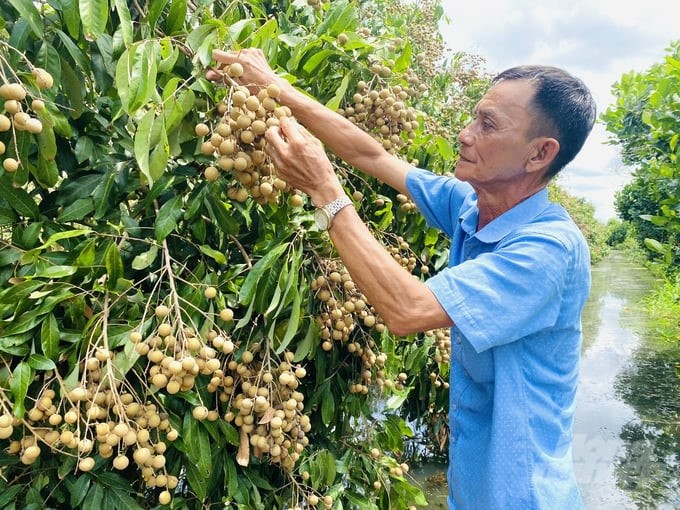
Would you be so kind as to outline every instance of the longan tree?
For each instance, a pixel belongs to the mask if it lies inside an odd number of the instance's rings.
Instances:
[[[315,229],[308,199],[280,178],[266,153],[264,133],[291,111],[279,103],[276,86],[255,91],[238,85],[238,65],[225,69],[223,81],[210,82],[204,77],[214,48],[262,47],[272,65],[298,87],[372,134],[393,154],[440,172],[449,171],[456,158],[450,135],[465,119],[464,108],[443,116],[441,105],[463,105],[486,78],[459,56],[448,61],[435,26],[443,14],[435,1],[425,9],[402,3],[224,1],[10,0],[0,5],[0,442],[0,507],[5,508],[206,508],[218,504],[227,508],[405,508],[425,504],[424,494],[409,479],[404,439],[414,434],[406,420],[440,416],[445,406],[449,332],[435,330],[415,339],[393,337],[336,255],[327,235]],[[446,263],[447,241],[424,224],[409,199],[333,160],[342,181],[368,225],[404,269],[423,279]],[[411,33],[409,26],[432,28]]]

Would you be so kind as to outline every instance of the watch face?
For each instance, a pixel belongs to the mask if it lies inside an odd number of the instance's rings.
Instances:
[[[317,208],[314,213],[314,217],[317,227],[321,230],[327,230],[329,226],[329,216],[327,212],[321,208]]]

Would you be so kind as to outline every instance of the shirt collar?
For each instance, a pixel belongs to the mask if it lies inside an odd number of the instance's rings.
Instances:
[[[547,188],[542,188],[538,192],[519,203],[483,227],[480,231],[476,231],[478,216],[478,211],[475,193],[473,203],[461,213],[459,220],[462,228],[469,236],[474,236],[480,241],[484,243],[496,243],[520,225],[530,222],[534,218],[549,205],[548,192]]]

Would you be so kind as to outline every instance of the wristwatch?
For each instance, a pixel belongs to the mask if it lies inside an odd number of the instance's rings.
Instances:
[[[352,200],[346,195],[344,195],[337,199],[336,199],[322,207],[317,208],[314,213],[314,219],[317,226],[321,231],[326,231],[331,227],[332,221],[336,214],[345,207],[353,205]]]

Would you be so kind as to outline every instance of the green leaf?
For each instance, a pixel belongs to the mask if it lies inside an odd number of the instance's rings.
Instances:
[[[107,283],[107,287],[110,289],[115,289],[118,279],[124,277],[124,271],[122,259],[118,248],[115,243],[111,243],[108,248],[105,255],[105,264],[108,276]]]
[[[126,113],[132,113],[148,102],[155,90],[157,73],[157,59],[159,47],[157,40],[145,40],[126,49],[118,60],[115,79],[118,93]]]
[[[45,243],[35,250],[44,250],[50,247],[58,244],[61,240],[74,238],[75,237],[86,236],[92,234],[92,230],[88,229],[73,229],[52,234]]]
[[[27,345],[33,338],[33,332],[29,332],[18,335],[11,335],[3,334],[0,338],[0,352],[3,352],[17,356],[23,356],[29,353],[29,345]]]
[[[79,10],[85,38],[90,41],[94,41],[105,32],[108,19],[108,0],[79,0]]]
[[[297,362],[301,361],[311,353],[313,353],[313,348],[318,340],[320,331],[318,323],[314,320],[309,320],[308,323],[307,332],[304,339],[300,342],[298,344],[294,357],[294,361]]]
[[[132,263],[132,268],[136,270],[141,270],[145,269],[151,265],[155,260],[157,256],[159,249],[158,245],[151,245],[148,251],[144,252],[140,254],[135,257]]]
[[[455,157],[455,152],[453,147],[448,140],[438,135],[435,139],[436,141],[438,150],[441,157],[446,161],[450,161]]]
[[[67,223],[68,222],[81,220],[94,211],[94,200],[89,197],[76,200],[72,203],[63,208],[56,221]]]
[[[181,196],[175,196],[162,205],[156,218],[155,229],[155,234],[156,240],[160,243],[173,231],[177,228],[178,222],[182,216],[182,212],[183,201]]]
[[[187,11],[187,0],[172,0],[172,3],[170,7],[169,13],[166,19],[166,32],[170,35],[182,31],[186,19]]]
[[[40,13],[32,0],[8,0],[11,5],[20,13],[21,17],[26,20],[37,39],[42,40],[43,38],[43,23]]]
[[[10,384],[10,388],[14,398],[14,415],[18,418],[22,418],[25,411],[24,399],[25,401],[29,386],[33,378],[33,371],[27,362],[21,361],[23,362],[18,363],[13,372]]]
[[[104,489],[98,483],[94,483],[90,488],[83,502],[82,506],[82,510],[101,510],[103,505],[104,497]]]
[[[339,107],[343,100],[348,88],[350,79],[350,74],[348,73],[344,75],[344,76],[339,87],[336,91],[334,97],[329,100],[326,104],[327,107],[335,112]]]
[[[321,415],[323,423],[327,426],[330,426],[335,416],[335,399],[332,393],[330,385],[331,384],[325,383],[323,393],[324,394],[321,398]]]
[[[227,205],[218,198],[212,195],[206,195],[205,199],[205,203],[209,210],[209,214],[211,218],[215,223],[223,232],[234,235],[238,234],[239,230],[239,224],[228,211]]]
[[[54,362],[46,356],[34,353],[30,355],[27,361],[28,365],[32,368],[36,370],[53,370],[57,368]]]
[[[271,250],[264,256],[253,266],[241,287],[239,291],[239,302],[243,305],[248,305],[252,300],[254,296],[258,281],[265,271],[269,270],[282,254],[288,247],[290,243],[284,243],[277,246]]]
[[[55,316],[51,312],[48,317],[43,320],[41,327],[41,344],[43,353],[48,359],[56,361],[58,360],[60,354],[59,347],[59,327]]]
[[[318,27],[316,33],[319,35],[329,35],[335,37],[342,32],[351,30],[357,23],[357,10],[353,3],[349,3],[346,1],[337,1],[332,3],[330,9],[326,14],[323,21]]]
[[[10,508],[10,503],[16,502],[16,497],[20,491],[26,490],[23,484],[16,484],[5,487],[0,495],[0,508]]]
[[[303,70],[309,74],[313,74],[322,63],[327,63],[330,56],[338,54],[333,50],[325,49],[315,53],[307,60],[303,66]]]
[[[6,173],[0,180],[0,194],[9,205],[21,216],[32,218],[37,218],[39,215],[39,209],[34,199],[22,188],[15,188],[12,184]]]
[[[299,327],[299,322],[301,311],[301,304],[302,298],[299,290],[295,295],[292,306],[290,318],[285,332],[280,344],[276,350],[279,354],[285,350],[294,336],[297,332]]]
[[[201,476],[206,477],[210,475],[212,466],[211,457],[211,450],[208,433],[201,423],[195,420],[190,411],[184,414],[184,420],[182,430],[183,449],[191,463],[196,466]]]
[[[40,270],[36,271],[33,277],[38,278],[58,279],[73,275],[77,272],[78,268],[74,266],[58,265],[54,265],[52,266],[48,266]]]
[[[221,265],[227,264],[227,259],[225,255],[220,251],[214,249],[206,245],[202,245],[198,247],[202,253],[212,258],[216,262]]]
[[[133,27],[130,13],[127,2],[124,0],[114,0],[114,4],[119,18],[120,28],[122,35],[123,42],[127,48],[129,46],[133,43]]]
[[[80,19],[78,11],[77,0],[60,0],[61,13],[67,27],[69,33],[73,39],[78,40],[79,36],[80,23]]]

